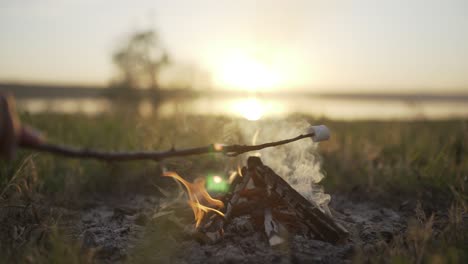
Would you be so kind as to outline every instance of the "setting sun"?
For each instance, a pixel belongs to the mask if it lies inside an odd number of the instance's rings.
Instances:
[[[242,53],[236,53],[238,54],[233,54],[222,59],[215,75],[218,84],[223,87],[230,88],[249,90],[249,91],[268,90],[275,88],[281,85],[284,79],[281,73],[271,65],[256,58]]]

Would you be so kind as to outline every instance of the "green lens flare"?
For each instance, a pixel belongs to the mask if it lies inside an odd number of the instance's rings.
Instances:
[[[227,192],[229,189],[229,184],[226,179],[218,175],[210,175],[207,177],[206,186],[207,190],[213,192]]]

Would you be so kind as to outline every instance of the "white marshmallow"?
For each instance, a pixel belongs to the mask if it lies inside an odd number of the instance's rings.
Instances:
[[[327,126],[323,125],[319,125],[315,126],[312,126],[308,128],[308,133],[314,133],[314,135],[312,138],[314,142],[326,141],[327,140],[330,138],[330,131]]]

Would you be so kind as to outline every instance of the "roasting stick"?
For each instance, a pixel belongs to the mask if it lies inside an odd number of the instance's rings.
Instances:
[[[104,161],[119,161],[150,160],[159,161],[167,158],[178,157],[211,153],[220,153],[232,157],[248,152],[255,151],[271,147],[279,146],[310,137],[315,142],[326,140],[329,138],[329,130],[325,125],[311,126],[306,133],[292,138],[256,145],[232,145],[212,144],[207,146],[183,149],[172,149],[165,151],[146,151],[124,152],[111,152],[96,150],[85,148],[77,148],[69,146],[56,144],[48,142],[34,129],[21,123],[16,113],[14,99],[10,96],[4,96],[0,95],[0,157],[7,159],[13,158],[18,147],[32,150],[40,152],[45,152],[64,157],[86,159],[94,159]]]
[[[129,152],[107,152],[89,149],[79,149],[67,146],[56,145],[51,143],[29,144],[20,144],[21,148],[29,149],[41,152],[46,152],[66,157],[88,159],[94,159],[106,161],[121,161],[144,160],[152,160],[159,161],[167,158],[205,154],[210,153],[221,153],[231,157],[239,155],[248,152],[281,145],[293,142],[302,139],[315,136],[314,132],[308,134],[300,135],[294,138],[257,145],[231,145],[225,146],[217,144],[214,144],[202,147],[182,149],[171,149],[167,151],[151,151]]]

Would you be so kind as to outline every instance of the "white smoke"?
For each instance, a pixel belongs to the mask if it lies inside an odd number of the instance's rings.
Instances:
[[[243,165],[249,155],[258,155],[262,158],[263,163],[271,168],[307,199],[312,200],[321,206],[326,211],[328,211],[327,206],[330,200],[330,195],[324,193],[322,188],[318,183],[325,177],[320,169],[321,165],[317,149],[317,144],[310,139],[304,139],[292,143],[276,147],[264,149],[256,153],[247,153],[241,160]],[[258,144],[290,138],[307,133],[307,128],[311,125],[304,121],[259,121],[255,122],[247,121],[236,121],[228,124],[224,128],[224,143],[229,144],[235,143],[246,144]],[[256,141],[252,143],[252,138]]]

